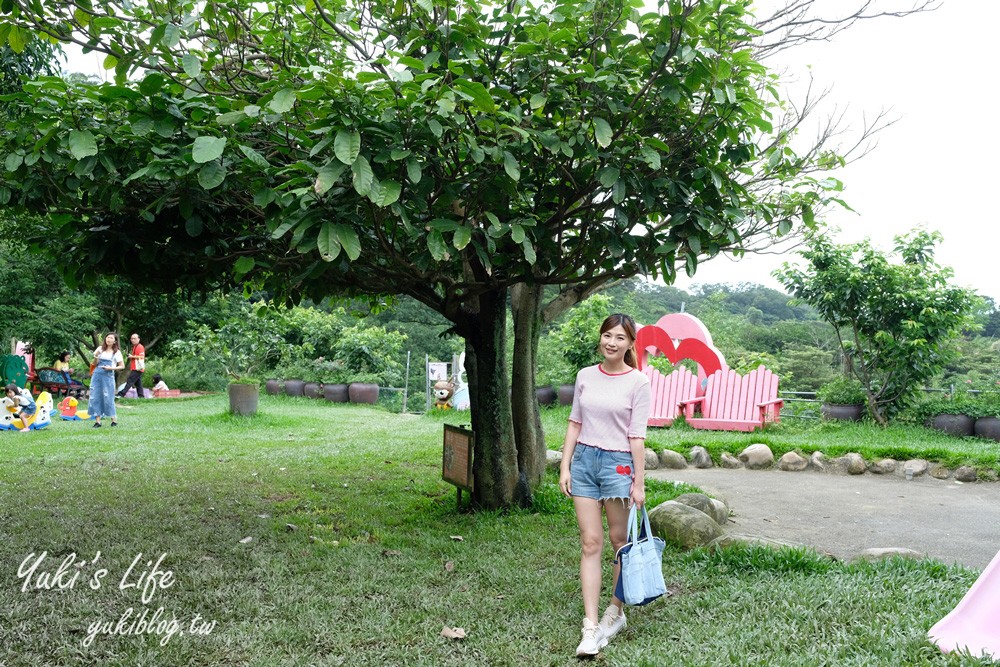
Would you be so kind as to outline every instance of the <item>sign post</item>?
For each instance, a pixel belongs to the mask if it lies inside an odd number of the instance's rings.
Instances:
[[[473,471],[474,431],[451,425],[445,423],[444,427],[442,473],[443,480],[457,486],[457,508],[461,508],[462,489],[468,490],[473,497]]]

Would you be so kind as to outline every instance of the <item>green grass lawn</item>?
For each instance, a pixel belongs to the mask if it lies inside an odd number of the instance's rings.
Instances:
[[[402,416],[363,407],[262,395],[260,415],[248,420],[226,416],[224,396],[175,401],[125,402],[117,428],[92,429],[89,423],[56,421],[48,430],[27,434],[0,431],[0,665],[517,665],[573,665],[582,611],[577,579],[578,543],[571,507],[548,482],[533,509],[503,513],[457,513],[454,489],[440,480],[441,423],[447,418]],[[629,628],[594,663],[604,665],[971,665],[981,661],[943,656],[923,638],[927,628],[953,607],[976,578],[976,571],[929,562],[894,561],[850,566],[827,561],[808,551],[739,549],[716,553],[667,551],[663,567],[674,596],[629,613]],[[186,633],[106,635],[96,623],[116,625],[128,609],[177,623]],[[168,587],[147,589],[130,587],[159,555],[176,581]],[[49,584],[49,590],[23,587],[17,571],[30,553],[49,555],[30,581]],[[565,413],[546,411],[550,442],[560,441]],[[810,445],[790,430],[766,434],[791,449]],[[444,626],[465,628],[468,638],[457,642],[438,636]],[[63,578],[40,578],[42,569],[52,573],[75,553]],[[651,490],[659,501],[683,490],[663,485]],[[662,431],[652,438],[661,446],[685,445]],[[683,436],[707,445],[711,438],[688,430]],[[717,435],[719,446],[731,447],[735,437]],[[129,577],[121,581],[136,555],[143,554]]]

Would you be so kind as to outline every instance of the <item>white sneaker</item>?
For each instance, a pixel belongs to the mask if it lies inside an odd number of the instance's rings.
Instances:
[[[619,632],[627,627],[627,623],[624,611],[612,603],[605,611],[599,624],[599,626],[605,638],[608,642],[616,636]]]
[[[607,645],[607,639],[605,638],[600,626],[585,618],[583,621],[582,640],[578,646],[576,652],[577,657],[596,656],[603,647]]]

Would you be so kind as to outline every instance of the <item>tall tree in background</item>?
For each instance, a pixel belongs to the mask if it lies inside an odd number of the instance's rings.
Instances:
[[[897,263],[866,241],[855,244],[838,245],[821,235],[812,235],[801,255],[808,262],[804,268],[786,264],[776,275],[792,294],[815,308],[823,319],[835,328],[841,349],[850,363],[851,374],[861,382],[867,394],[869,413],[882,426],[913,398],[917,390],[943,370],[954,350],[950,344],[967,328],[974,324],[973,315],[980,299],[970,290],[949,285],[952,271],[935,263],[933,250],[942,237],[936,232],[917,231],[909,235],[896,237]]]
[[[540,326],[612,280],[640,274],[674,276],[677,264],[693,273],[700,259],[768,243],[801,219],[808,224],[840,184],[813,175],[843,163],[830,149],[797,155],[788,147],[795,127],[772,123],[782,113],[770,73],[755,57],[753,38],[761,36],[743,1],[668,0],[650,10],[639,0],[476,3],[403,0],[176,2],[168,5],[91,0],[86,3],[5,2],[0,38],[33,34],[103,52],[117,82],[94,86],[48,78],[31,83],[18,100],[29,122],[7,125],[0,142],[6,169],[0,181],[0,201],[48,215],[32,242],[41,251],[58,238],[64,275],[73,284],[111,273],[152,285],[228,286],[254,281],[288,297],[405,293],[445,316],[465,340],[475,442],[475,498],[484,507],[523,503],[541,478],[545,451],[533,390]],[[505,362],[508,298],[514,315],[514,376],[508,379]],[[555,298],[543,300],[545,285],[560,286]]]

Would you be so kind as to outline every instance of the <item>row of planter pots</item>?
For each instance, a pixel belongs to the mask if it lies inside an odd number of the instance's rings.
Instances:
[[[328,384],[317,382],[307,382],[295,379],[281,381],[271,379],[266,382],[265,389],[268,394],[275,395],[283,393],[289,396],[301,396],[318,399],[324,399],[330,402],[343,403],[347,402],[356,403],[376,404],[379,394],[379,388],[377,384],[370,383]]]
[[[548,386],[536,388],[535,392],[538,403],[543,406],[550,406],[557,403],[562,406],[567,406],[572,404],[575,385],[571,384],[564,384],[557,387]]]
[[[994,417],[982,417],[976,418],[962,414],[939,414],[931,419],[927,425],[953,436],[962,437],[974,435],[980,437],[994,440],[1000,442],[1000,418]]]

